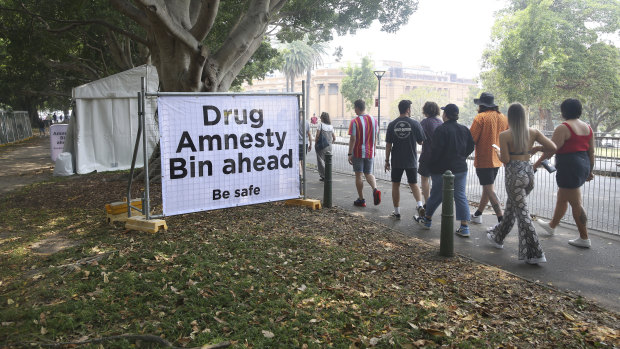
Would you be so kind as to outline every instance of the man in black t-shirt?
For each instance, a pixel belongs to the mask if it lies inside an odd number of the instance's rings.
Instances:
[[[411,119],[411,101],[407,100],[402,100],[398,105],[400,116],[388,125],[386,136],[386,150],[385,171],[391,170],[392,192],[392,197],[394,208],[393,217],[400,219],[400,184],[403,172],[407,173],[407,179],[417,204],[417,212],[420,217],[425,215],[420,190],[417,184],[417,144],[422,144],[425,139],[424,131],[418,121]],[[392,160],[390,164],[390,156]]]

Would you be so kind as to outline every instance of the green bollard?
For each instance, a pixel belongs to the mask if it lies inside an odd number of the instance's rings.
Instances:
[[[440,238],[440,255],[443,256],[450,257],[454,256],[454,180],[454,176],[451,171],[447,170],[443,175],[443,188],[442,211],[441,231]]]
[[[332,208],[332,155],[329,151],[325,153],[325,166],[324,189],[324,193],[323,206],[327,208]]]

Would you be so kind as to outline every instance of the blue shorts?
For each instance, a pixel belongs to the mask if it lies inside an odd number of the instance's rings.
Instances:
[[[407,179],[409,184],[416,184],[417,182],[417,177],[416,168],[409,168],[405,169],[401,168],[392,168],[391,171],[391,182],[396,183],[400,183],[402,178],[403,173],[404,171],[407,175]]]
[[[590,173],[590,161],[588,153],[585,151],[561,154],[556,154],[556,166],[557,170],[556,175],[556,181],[559,188],[572,189],[579,188],[584,184]]]
[[[362,172],[366,174],[371,174],[373,170],[373,158],[360,158],[352,157],[353,168],[354,172]]]

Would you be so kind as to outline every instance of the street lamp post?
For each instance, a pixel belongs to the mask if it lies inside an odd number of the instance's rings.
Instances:
[[[377,102],[378,110],[378,129],[379,138],[378,140],[380,144],[380,130],[381,126],[380,119],[380,106],[381,102],[380,97],[380,93],[381,79],[383,75],[384,75],[386,71],[376,70],[378,71],[374,71],[374,73],[378,80],[378,104]]]

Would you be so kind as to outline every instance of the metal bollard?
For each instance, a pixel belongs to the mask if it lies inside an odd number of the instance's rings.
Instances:
[[[325,153],[325,165],[324,188],[324,193],[323,206],[327,208],[332,208],[332,155],[329,151]]]
[[[447,170],[443,175],[443,187],[442,210],[442,215],[440,239],[440,255],[443,256],[450,257],[454,256],[454,180],[454,176],[451,171]]]

